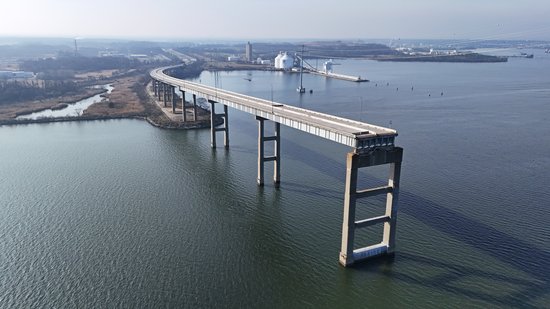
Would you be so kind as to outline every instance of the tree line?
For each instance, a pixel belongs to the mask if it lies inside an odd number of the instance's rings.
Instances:
[[[4,105],[31,100],[40,100],[73,93],[82,88],[78,83],[71,81],[48,80],[34,81],[36,80],[26,81],[14,81],[0,80],[0,105]]]
[[[199,60],[197,60],[197,61],[174,68],[169,71],[169,75],[181,79],[198,77],[204,69],[205,61]]]
[[[45,72],[61,70],[76,71],[93,71],[113,69],[129,69],[139,67],[141,64],[139,60],[122,57],[96,57],[68,56],[64,56],[57,58],[50,58],[34,60],[28,60],[21,63],[20,67],[22,70],[34,72]]]

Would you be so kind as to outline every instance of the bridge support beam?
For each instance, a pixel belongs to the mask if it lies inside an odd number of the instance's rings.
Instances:
[[[162,84],[163,83],[159,82],[157,84],[157,98],[160,102],[161,98],[161,93],[163,89],[162,88]]]
[[[155,97],[158,95],[158,85],[156,80],[152,79],[152,86]]]
[[[172,111],[174,115],[176,113],[177,97],[176,91],[176,87],[172,86],[171,88],[172,104]]]
[[[275,123],[275,136],[265,136],[264,127],[265,129],[264,121],[268,119],[257,116],[255,117],[258,122],[258,173],[257,182],[259,186],[264,186],[264,168],[265,162],[274,161],[274,169],[273,178],[275,187],[279,188],[280,182],[280,123]],[[274,141],[274,155],[269,157],[265,157],[265,147],[264,143],[267,141]]]
[[[342,239],[341,250],[339,258],[340,263],[344,266],[350,266],[356,262],[376,256],[393,253],[395,248],[395,238],[397,217],[399,185],[403,149],[398,147],[394,147],[389,149],[379,148],[371,151],[365,154],[361,154],[353,152],[348,153],[347,158],[346,185],[345,189],[344,212],[342,230]],[[387,186],[357,191],[357,175],[360,168],[379,165],[390,164],[390,169],[389,178]],[[385,215],[357,221],[355,220],[356,206],[357,199],[368,197],[386,194],[386,206]],[[362,228],[378,224],[383,222],[383,235],[380,243],[365,247],[354,249],[355,229]]]
[[[168,86],[167,84],[163,84],[163,99],[164,107],[167,107],[167,102],[168,92],[167,90]]]
[[[194,94],[192,95],[193,99],[193,121],[197,121],[197,99],[196,94]]]
[[[185,122],[187,121],[186,112],[186,92],[184,90],[180,90],[180,91],[182,94],[182,116],[183,122]]]
[[[229,135],[228,112],[228,106],[224,105],[224,114],[216,114],[215,109],[215,101],[209,101],[211,104],[211,144],[212,148],[216,148],[216,132],[220,131],[224,131],[224,145],[227,150],[229,147]],[[217,129],[215,124],[217,116],[221,116],[224,120],[223,127]]]

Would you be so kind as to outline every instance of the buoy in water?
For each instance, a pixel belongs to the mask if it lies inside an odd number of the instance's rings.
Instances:
[[[313,90],[311,88],[309,92],[310,92],[311,95],[313,92]]]

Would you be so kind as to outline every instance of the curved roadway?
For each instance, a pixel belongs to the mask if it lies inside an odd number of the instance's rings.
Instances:
[[[397,131],[392,129],[313,111],[267,100],[217,88],[172,77],[164,73],[165,70],[173,68],[178,66],[170,66],[155,69],[150,72],[150,76],[155,80],[179,88],[183,91],[188,92],[207,99],[211,103],[216,102],[286,125],[354,148],[360,151],[382,146],[393,146]]]

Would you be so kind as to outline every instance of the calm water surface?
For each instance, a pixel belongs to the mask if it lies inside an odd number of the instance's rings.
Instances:
[[[342,61],[336,72],[360,75],[372,81],[360,84],[304,75],[304,86],[315,91],[301,96],[295,90],[300,76],[266,72],[242,72],[220,73],[222,87],[270,99],[281,102],[396,128],[399,132],[397,143],[405,149],[397,240],[398,248],[394,260],[380,259],[347,270],[338,264],[342,215],[346,147],[282,127],[282,184],[279,191],[268,182],[264,189],[256,187],[256,122],[252,116],[230,109],[231,149],[210,149],[209,130],[181,132],[157,129],[139,120],[123,120],[0,127],[0,307],[100,308],[183,307],[373,308],[434,307],[547,307],[550,302],[550,202],[550,73],[550,55],[535,51],[535,59],[514,58],[504,64],[382,63],[367,61]],[[361,186],[379,185],[386,178],[386,169],[371,169],[361,174]],[[358,217],[383,213],[383,202],[376,199],[360,203]],[[381,227],[359,231],[358,246],[380,241]],[[213,75],[205,71],[198,80],[213,84]]]

